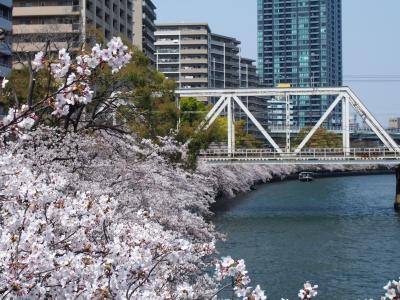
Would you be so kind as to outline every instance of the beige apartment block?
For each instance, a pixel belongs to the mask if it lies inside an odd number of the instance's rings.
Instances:
[[[178,88],[183,89],[210,88],[222,89],[225,88],[252,88],[259,86],[257,71],[254,60],[241,57],[240,42],[235,38],[213,33],[207,23],[166,23],[162,24],[157,24],[156,39],[156,65],[158,70],[164,73],[167,78],[176,81]],[[267,126],[267,120],[266,116],[267,106],[266,100],[258,97],[245,97],[243,101],[265,127]],[[246,129],[250,132],[256,132],[256,128],[247,120]],[[197,99],[212,104],[218,99],[210,98]],[[238,116],[241,117],[241,112],[238,110]]]
[[[211,31],[208,25],[204,23],[168,23],[157,25],[157,31],[155,32],[156,40],[155,44],[156,48],[156,65],[157,69],[165,74],[168,79],[175,80],[179,88],[205,88],[209,87],[209,40]]]
[[[43,50],[48,40],[52,50],[63,48],[78,49],[88,36],[88,32],[100,31],[107,41],[114,36],[120,36],[126,38],[134,44],[137,35],[142,35],[141,41],[138,45],[150,58],[154,60],[154,46],[146,41],[154,39],[155,26],[154,25],[155,15],[154,11],[155,7],[150,0],[29,0],[15,0],[13,11],[13,49],[16,57]],[[141,20],[134,20],[134,7],[140,7],[140,11],[135,15]],[[141,34],[144,29],[147,34]]]
[[[155,25],[156,15],[155,11],[156,7],[151,0],[134,0],[134,13],[133,36],[133,41],[134,45],[138,47],[147,57],[149,57],[154,66],[156,62],[155,51],[156,53],[155,44],[156,39],[155,36],[156,27]]]
[[[398,118],[390,118],[389,121],[389,129],[400,129],[400,117],[396,117]]]

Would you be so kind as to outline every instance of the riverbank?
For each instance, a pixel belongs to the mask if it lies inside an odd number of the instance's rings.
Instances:
[[[212,211],[220,202],[233,201],[232,199],[241,194],[246,193],[257,188],[258,185],[280,181],[289,180],[297,180],[298,173],[304,171],[310,171],[315,172],[315,176],[320,178],[325,177],[360,176],[373,175],[390,174],[394,173],[394,169],[389,166],[368,166],[346,165],[305,166],[287,165],[286,166],[270,165],[238,165],[212,166],[205,164],[200,164],[198,168],[198,173],[209,178],[213,185],[216,196],[215,203],[211,206]]]

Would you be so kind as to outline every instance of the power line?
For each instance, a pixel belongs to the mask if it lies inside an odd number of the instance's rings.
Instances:
[[[395,83],[400,82],[400,78],[398,79],[384,79],[386,80],[380,79],[344,79],[345,82],[363,82],[380,83]]]

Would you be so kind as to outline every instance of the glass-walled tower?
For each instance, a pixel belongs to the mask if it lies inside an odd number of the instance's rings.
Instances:
[[[261,83],[269,87],[275,87],[281,84],[289,84],[294,87],[319,87],[342,86],[342,49],[341,0],[258,0],[258,64]],[[293,124],[302,127],[315,124],[329,105],[332,99],[328,97],[298,97],[293,99]],[[329,121],[329,126],[340,126],[341,120],[337,110]]]

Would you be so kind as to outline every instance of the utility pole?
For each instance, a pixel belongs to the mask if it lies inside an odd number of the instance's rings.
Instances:
[[[231,157],[234,155],[235,149],[235,132],[233,112],[233,104],[232,97],[230,97],[227,99],[228,103],[227,115],[228,125],[228,152],[229,157]]]
[[[285,94],[286,113],[286,153],[290,153],[291,149],[291,113],[290,100],[290,96],[287,94]]]
[[[181,120],[181,113],[180,100],[180,96],[178,95],[175,96],[176,107],[178,111],[177,128],[178,132],[180,130]]]

